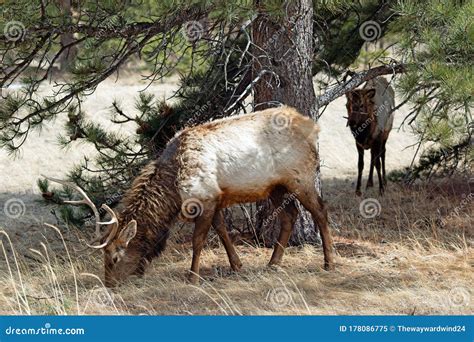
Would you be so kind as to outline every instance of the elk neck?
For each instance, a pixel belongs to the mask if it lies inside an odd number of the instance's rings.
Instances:
[[[148,164],[134,181],[131,188],[126,193],[122,202],[123,208],[119,219],[121,228],[132,220],[137,220],[137,236],[130,243],[131,248],[136,247],[147,257],[151,258],[160,254],[166,246],[166,241],[168,237],[170,228],[179,212],[181,205],[181,201],[176,184],[176,179],[177,169],[168,161],[163,161],[159,159]]]

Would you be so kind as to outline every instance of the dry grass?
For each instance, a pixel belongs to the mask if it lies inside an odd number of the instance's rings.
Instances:
[[[224,248],[206,248],[202,258],[202,285],[194,286],[185,282],[186,270],[190,267],[191,251],[189,244],[171,244],[163,257],[155,261],[142,279],[133,279],[114,291],[104,289],[100,279],[102,268],[100,254],[83,255],[74,253],[73,233],[69,232],[65,242],[60,233],[51,228],[34,245],[27,245],[18,239],[5,237],[1,240],[0,263],[0,314],[197,314],[256,315],[279,314],[303,315],[312,314],[474,314],[474,304],[472,287],[474,267],[472,201],[463,201],[462,193],[471,194],[468,182],[458,181],[407,189],[391,184],[386,196],[380,199],[381,215],[371,219],[362,217],[359,211],[360,200],[347,193],[350,185],[339,181],[325,183],[326,191],[325,196],[330,206],[330,216],[338,255],[336,272],[327,272],[322,269],[322,249],[309,246],[288,248],[281,267],[266,268],[272,250],[244,245],[236,247],[244,265],[241,273],[230,273]]]

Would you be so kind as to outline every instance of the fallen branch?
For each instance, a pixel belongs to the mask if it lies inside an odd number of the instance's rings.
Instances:
[[[357,73],[353,73],[352,77],[347,81],[341,84],[334,87],[316,99],[316,112],[323,106],[324,106],[335,100],[337,98],[354,89],[363,83],[369,80],[377,77],[382,75],[395,74],[402,73],[406,71],[406,64],[391,64],[377,67]]]

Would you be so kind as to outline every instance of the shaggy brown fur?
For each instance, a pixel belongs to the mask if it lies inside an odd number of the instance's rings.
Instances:
[[[127,254],[131,260],[136,261],[127,263],[123,271],[117,270],[111,275],[112,262],[107,257],[107,252],[113,255],[117,243],[112,242],[106,249],[105,268],[105,281],[107,286],[113,286],[120,277],[120,273],[142,275],[147,264],[155,257],[159,256],[165,248],[169,234],[169,230],[180,210],[181,200],[176,185],[177,163],[167,155],[163,155],[159,160],[149,163],[141,172],[125,195],[122,201],[123,208],[119,215],[119,227],[125,227],[130,221],[135,220],[138,228],[136,234],[127,247]]]
[[[146,166],[142,173],[135,179],[131,188],[126,194],[123,201],[124,208],[119,217],[119,225],[123,226],[132,220],[136,220],[138,228],[136,237],[132,241],[129,248],[139,244],[146,258],[150,257],[158,256],[164,248],[168,231],[181,207],[181,202],[175,182],[176,178],[176,167],[160,161],[156,161]]]

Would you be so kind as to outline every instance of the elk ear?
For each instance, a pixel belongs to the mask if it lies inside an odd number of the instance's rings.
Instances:
[[[118,235],[119,240],[123,241],[125,245],[125,247],[127,247],[129,243],[135,236],[137,232],[137,223],[135,220],[131,220],[127,225],[127,226],[120,231],[119,236]]]
[[[375,96],[376,90],[374,89],[370,89],[366,92],[367,98],[371,99]]]

